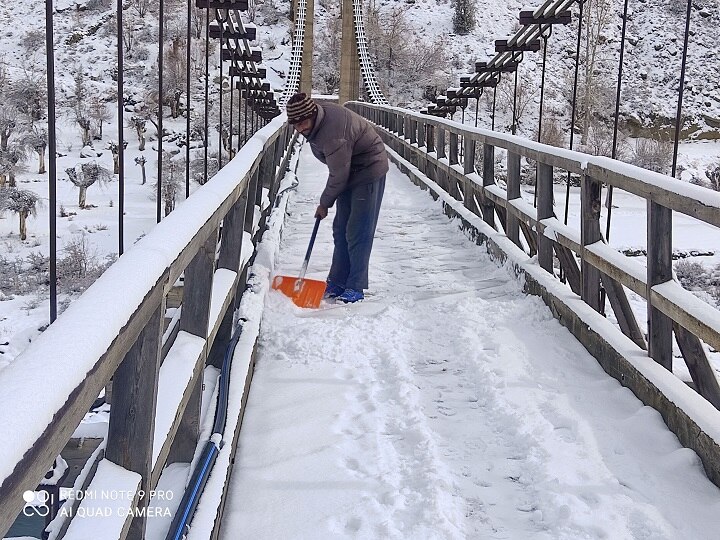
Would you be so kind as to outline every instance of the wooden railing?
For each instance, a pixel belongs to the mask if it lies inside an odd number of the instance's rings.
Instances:
[[[450,121],[397,108],[354,102],[346,105],[373,122],[403,171],[428,180],[458,202],[455,209],[445,205],[454,215],[475,215],[495,233],[504,234],[524,255],[537,256],[537,265],[558,281],[561,274],[573,293],[596,312],[604,312],[604,295],[608,299],[621,330],[638,350],[668,370],[672,370],[674,335],[691,375],[695,389],[716,408],[720,408],[720,386],[702,343],[720,351],[720,312],[685,289],[673,278],[672,255],[672,212],[678,212],[720,228],[720,193],[614,160],[556,148],[518,137],[466,126]],[[605,244],[600,228],[601,188],[603,183],[644,198],[647,202],[647,266],[642,265]],[[720,453],[717,423],[720,418],[715,410],[705,417],[697,409],[694,419],[678,415],[677,404],[660,404],[673,398],[666,396],[644,395],[639,382],[633,389],[626,366],[613,365],[607,358],[597,358],[608,372],[629,386],[645,402],[656,407],[683,444],[699,452],[711,480],[720,485]],[[553,176],[557,169],[579,176],[581,187],[581,218],[579,231],[565,225],[555,216],[553,208]],[[537,208],[521,199],[520,183],[521,161],[523,157],[536,163]],[[642,296],[647,302],[647,338],[639,327],[622,286]],[[507,178],[505,189],[497,184],[495,171],[495,148],[507,150]],[[698,429],[710,437],[698,443]],[[481,164],[476,171],[476,153],[482,152]],[[715,427],[706,420],[712,416]],[[504,258],[508,253],[495,253]]]
[[[0,446],[0,536],[7,531],[24,505],[23,492],[34,491],[103,388],[112,381],[111,415],[105,450],[97,453],[81,489],[98,491],[103,488],[137,494],[119,503],[129,509],[145,507],[166,463],[192,461],[198,441],[203,374],[206,364],[218,364],[231,333],[233,313],[246,286],[247,270],[286,169],[295,135],[279,117],[253,136],[234,159],[127,252],[0,375],[0,425],[8,436]],[[125,511],[126,518],[105,520],[92,538],[144,538],[146,519]],[[184,279],[181,313],[176,326],[163,333],[166,296],[183,275]],[[67,520],[56,537],[83,537],[81,519]]]

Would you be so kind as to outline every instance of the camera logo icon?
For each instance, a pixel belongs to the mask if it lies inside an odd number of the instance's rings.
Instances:
[[[35,516],[46,517],[49,515],[51,508],[51,495],[45,490],[36,491],[28,490],[23,493],[23,499],[26,503],[23,509],[23,515],[30,517]]]

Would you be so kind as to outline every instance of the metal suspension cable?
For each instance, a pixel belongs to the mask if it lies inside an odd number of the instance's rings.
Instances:
[[[541,81],[541,88],[538,129],[538,142],[542,142],[542,127],[543,123],[544,101],[546,75],[547,53],[547,46],[548,40],[552,33],[552,26],[547,35],[542,36],[544,42],[543,45],[542,70]]]
[[[203,183],[207,183],[208,179],[208,163],[209,141],[209,58],[209,24],[210,10],[208,9],[205,14],[205,75],[204,116],[204,170]]]
[[[355,35],[359,61],[364,84],[366,90],[371,103],[382,105],[388,105],[389,103],[380,89],[374,67],[370,58],[364,24],[364,20],[361,0],[353,0],[353,15]]]
[[[48,116],[48,148],[49,156],[48,171],[50,208],[49,213],[49,233],[50,237],[49,256],[50,304],[49,308],[51,324],[57,317],[57,223],[56,168],[57,163],[56,140],[55,70],[54,65],[54,42],[53,19],[54,8],[52,0],[46,0],[46,49]]]
[[[676,121],[675,132],[673,156],[671,176],[675,177],[677,168],[677,159],[679,144],[679,140],[682,121],[681,117],[682,111],[687,55],[691,16],[692,0],[688,0],[687,4],[686,21],[683,52],[680,81]]]
[[[218,171],[222,166],[223,138],[223,128],[224,130],[223,121],[223,76],[222,69],[223,65],[222,52],[222,46],[218,48],[218,56],[220,77],[219,84],[219,116],[218,143],[219,143],[218,150]],[[218,18],[219,11],[216,10],[216,18]]]
[[[491,126],[491,130],[495,130],[496,108],[497,86],[496,86],[494,87],[493,88],[493,98],[492,109]],[[498,85],[501,78],[501,74],[498,74]]]
[[[621,35],[620,53],[616,94],[615,112],[611,158],[616,160],[617,154],[617,150],[619,123],[619,113],[622,84],[622,79],[624,63],[625,41],[628,13],[628,0],[624,0],[623,21]],[[606,233],[605,238],[609,242],[612,210],[613,187],[611,184],[608,188],[607,199],[607,204],[608,212],[606,226]]]
[[[539,111],[538,132],[537,138],[538,142],[542,142],[542,135],[543,111],[545,87],[547,52],[547,48],[548,40],[552,33],[552,28],[551,26],[547,35],[542,34],[543,42],[542,73],[541,78],[541,90]],[[534,207],[537,207],[537,188],[534,191]],[[537,177],[536,179],[536,186],[537,184]]]
[[[162,194],[162,173],[163,151],[162,145],[163,139],[163,70],[164,48],[164,0],[159,0],[159,41],[158,74],[159,76],[158,83],[158,166],[156,213],[157,223],[160,223],[162,218],[161,214]]]
[[[193,4],[192,0],[187,0],[187,24],[186,47],[186,149],[185,180],[185,195],[188,199],[190,192],[190,150],[191,128],[191,78],[190,74],[191,52],[191,30],[192,8]]]
[[[575,128],[575,122],[577,98],[577,93],[579,69],[579,59],[581,43],[583,16],[583,12],[584,2],[579,2],[578,32],[577,37],[575,62],[574,79],[572,104],[571,117],[571,123],[569,149],[572,151],[573,147]],[[571,175],[569,171],[567,177],[567,184],[564,217],[564,224],[567,225],[568,221]]]
[[[516,112],[517,106],[517,95],[518,79],[519,67],[515,70],[514,77],[513,105],[512,116],[512,127],[511,132],[514,136],[516,134],[517,124],[516,126],[517,120]],[[522,60],[522,53],[520,56],[520,60]]]
[[[123,35],[123,7],[122,0],[117,0],[117,44],[118,66],[117,92],[118,94],[117,110],[118,118],[118,181],[118,256],[122,255],[124,250],[124,144],[124,76],[123,78],[124,66]]]
[[[476,99],[475,118],[474,127],[478,126],[479,106],[480,97],[482,96],[483,92],[484,89],[480,89],[480,93],[478,95]]]
[[[233,137],[233,113],[232,115],[233,107],[234,89],[235,79],[234,74],[231,74],[230,79],[230,90],[229,117],[229,156],[231,160],[234,156]]]

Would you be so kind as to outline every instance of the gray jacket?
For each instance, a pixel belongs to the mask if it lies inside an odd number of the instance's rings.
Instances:
[[[311,149],[316,158],[328,166],[329,174],[326,186],[320,198],[320,204],[326,208],[332,207],[340,193],[348,189],[379,180],[389,170],[387,154],[383,142],[370,123],[359,115],[342,106],[329,103],[318,105],[318,114],[312,130],[308,137]]]

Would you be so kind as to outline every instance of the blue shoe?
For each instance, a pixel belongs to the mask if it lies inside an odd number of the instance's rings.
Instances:
[[[345,290],[345,288],[328,281],[326,287],[323,298],[328,299],[333,299],[339,297]]]
[[[340,295],[336,299],[345,303],[352,303],[363,300],[364,296],[363,292],[348,288]]]

